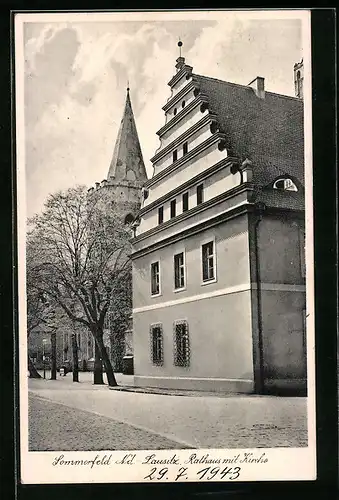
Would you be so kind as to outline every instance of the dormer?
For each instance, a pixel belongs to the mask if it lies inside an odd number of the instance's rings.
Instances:
[[[273,189],[276,189],[282,191],[287,191],[298,192],[298,188],[295,183],[290,177],[285,176],[279,178],[274,181],[273,185]]]

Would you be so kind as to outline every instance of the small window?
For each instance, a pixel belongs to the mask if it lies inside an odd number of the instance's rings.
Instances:
[[[164,219],[164,210],[163,206],[162,206],[158,208],[158,224],[162,224]]]
[[[189,196],[188,192],[187,192],[182,195],[182,203],[183,209],[182,207],[183,212],[188,211],[189,207]]]
[[[298,190],[294,182],[289,178],[284,178],[286,179],[280,179],[276,180],[273,186],[274,189],[282,190],[287,191],[292,191],[297,192]]]
[[[180,289],[185,287],[185,269],[184,254],[182,251],[181,253],[174,255],[174,273],[175,289]]]
[[[163,330],[161,324],[154,324],[156,325],[151,325],[150,330],[151,354],[151,358],[153,365],[162,365],[164,360],[163,351]]]
[[[156,295],[160,294],[160,268],[159,261],[158,261],[151,264],[151,293],[152,295]]]
[[[202,270],[203,282],[209,281],[215,279],[215,263],[214,246],[214,242],[212,241],[202,245]]]
[[[173,113],[175,116],[177,113],[177,108],[174,108]]]
[[[186,103],[185,104],[185,100],[183,100],[182,103],[182,108],[184,108]]]
[[[187,154],[188,152],[188,142],[185,142],[183,145],[183,156]]]
[[[190,365],[190,352],[189,339],[188,324],[186,320],[181,320],[174,323],[174,366],[187,367]]]
[[[174,150],[173,153],[173,162],[175,162],[176,161],[178,156],[177,155],[177,150]]]
[[[197,186],[196,191],[197,201],[197,205],[203,203],[203,184],[201,184]]]
[[[173,218],[176,216],[176,201],[175,199],[171,201],[170,206],[170,217]]]

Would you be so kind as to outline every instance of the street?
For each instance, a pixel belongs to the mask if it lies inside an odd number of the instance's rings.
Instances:
[[[59,380],[29,379],[29,447],[30,451],[61,450],[110,450],[204,448],[246,448],[269,447],[294,447],[307,446],[307,411],[306,398],[298,398],[246,395],[231,395],[222,397],[201,394],[188,396],[139,393],[109,390],[107,386],[93,386],[91,373],[80,373],[80,383],[73,383],[71,373],[64,377],[57,376]],[[133,377],[117,374],[118,384],[133,385]]]

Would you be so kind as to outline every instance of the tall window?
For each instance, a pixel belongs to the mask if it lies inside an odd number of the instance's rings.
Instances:
[[[185,271],[184,254],[182,251],[181,253],[174,255],[174,273],[175,289],[185,288]]]
[[[174,323],[174,366],[188,367],[190,363],[190,352],[189,339],[188,324],[186,320],[181,320]]]
[[[162,365],[164,360],[163,351],[163,332],[161,324],[154,324],[156,325],[151,325],[150,330],[151,355],[151,360],[154,365]]]
[[[158,261],[151,264],[151,293],[152,295],[156,295],[160,293],[160,266],[159,261]]]
[[[164,219],[164,211],[163,206],[162,206],[158,208],[158,224],[162,224]]]
[[[183,145],[183,155],[186,155],[188,152],[188,142],[185,142]]]
[[[175,199],[171,201],[170,206],[170,217],[173,218],[176,216],[176,201]]]
[[[215,278],[215,264],[214,245],[214,241],[202,245],[202,269],[203,281],[209,281]]]
[[[182,195],[182,202],[183,212],[184,212],[188,210],[189,206],[188,199],[189,201],[189,196],[188,192],[187,192]]]
[[[197,205],[203,203],[203,184],[201,184],[197,186],[196,191],[197,201]]]
[[[173,161],[174,163],[177,159],[177,150],[174,150],[173,153]]]

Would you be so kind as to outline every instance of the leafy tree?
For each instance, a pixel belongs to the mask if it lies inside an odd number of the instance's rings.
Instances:
[[[103,341],[103,329],[106,316],[117,290],[130,271],[129,261],[129,228],[124,225],[112,205],[112,210],[108,210],[103,196],[104,190],[100,189],[100,196],[95,192],[90,196],[82,185],[49,196],[41,214],[34,217],[29,221],[27,264],[28,272],[34,273],[39,290],[62,308],[71,320],[86,326],[92,333],[100,360],[104,365],[109,386],[117,385],[112,366]],[[94,383],[103,381],[94,379]]]

